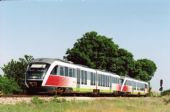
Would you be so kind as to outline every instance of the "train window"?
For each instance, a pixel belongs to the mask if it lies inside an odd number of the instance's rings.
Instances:
[[[131,81],[127,80],[125,84],[126,85],[131,86]]]
[[[112,83],[114,83],[114,77],[112,77]]]
[[[61,65],[60,67],[60,75],[63,76],[64,76],[64,69]]]
[[[65,76],[68,76],[68,67],[65,67]]]
[[[103,86],[105,86],[105,76],[103,74]]]
[[[98,74],[98,86],[100,86],[100,74]]]
[[[110,87],[110,76],[108,76],[108,87]]]
[[[105,76],[103,74],[103,86],[105,86],[105,81],[106,83],[105,79]]]
[[[73,77],[73,69],[70,68],[69,71],[69,76],[72,77]]]
[[[91,85],[95,85],[95,81],[96,83],[95,78],[96,78],[95,73],[92,73],[91,71]]]
[[[102,75],[102,86],[104,86],[104,75]]]
[[[132,81],[132,84],[133,90],[136,90],[136,82]]]
[[[120,84],[122,85],[124,81],[124,79],[120,79]]]
[[[102,75],[100,73],[100,86],[102,86]]]
[[[134,84],[133,89],[136,90],[137,90],[136,86],[136,82],[134,82]]]
[[[101,73],[101,86],[103,86],[103,75]]]
[[[107,76],[105,76],[105,87],[107,87]]]
[[[109,77],[107,75],[107,82],[106,86],[109,87]]]
[[[84,72],[85,71],[81,70],[81,84],[84,84]]]
[[[75,69],[73,69],[73,77],[75,77]]]
[[[145,84],[141,84],[142,87],[141,88],[142,91],[146,90],[145,89]]]
[[[96,74],[94,72],[94,81],[93,82],[95,86],[96,83]]]
[[[58,66],[55,66],[52,71],[51,74],[52,75],[57,75],[57,72]]]
[[[127,81],[126,79],[125,85],[127,85]]]
[[[92,72],[90,73],[91,79],[91,85],[93,85],[93,73]]]
[[[106,88],[107,84],[107,76],[105,76],[105,85],[104,85]]]
[[[87,86],[87,72],[86,70],[84,76],[85,74],[85,83]]]
[[[87,82],[87,71],[83,71],[82,69],[81,74],[81,84],[85,84],[86,86]]]
[[[108,87],[108,76],[106,76],[106,85],[104,86]]]
[[[106,76],[106,87],[108,87],[108,81],[109,83],[108,79],[108,76]]]
[[[109,87],[113,86],[112,85],[112,77],[110,75],[110,80],[109,78],[110,83]]]
[[[77,84],[80,84],[80,71],[81,70],[77,69]]]
[[[143,90],[143,84],[139,83],[137,83],[137,86],[138,90]]]
[[[118,78],[115,78],[115,82],[117,85],[118,81]]]

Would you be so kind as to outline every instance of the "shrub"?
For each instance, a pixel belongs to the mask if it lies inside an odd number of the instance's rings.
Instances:
[[[54,96],[54,99],[53,97],[52,102],[58,103],[62,103],[67,102],[66,99],[63,98],[61,99],[56,96]]]
[[[0,79],[0,91],[4,94],[10,94],[20,91],[20,89],[18,85],[14,79],[5,77],[6,76],[1,76]]]
[[[45,102],[44,100],[40,99],[36,96],[34,96],[31,101],[32,103],[38,105],[36,104],[41,104]]]
[[[166,90],[161,93],[162,96],[169,95],[170,95],[170,89]]]

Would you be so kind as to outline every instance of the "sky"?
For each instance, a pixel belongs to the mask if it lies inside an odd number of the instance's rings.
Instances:
[[[126,49],[133,54],[135,59],[140,59],[145,58],[153,60],[157,66],[157,70],[154,76],[151,81],[152,89],[158,92],[160,79],[163,79],[164,81],[163,85],[165,90],[170,88],[170,73],[169,69],[170,65],[170,51],[169,53],[170,45],[170,0],[15,0],[5,0],[0,2],[0,67],[1,67],[12,59],[17,59],[24,56],[26,54],[31,55],[35,58],[47,57],[48,58],[58,58],[62,59],[65,53],[68,48],[72,48],[77,39],[81,38],[84,33],[92,31],[96,31],[98,34],[108,36],[106,37],[112,38],[115,43],[119,45],[120,48]],[[3,74],[2,70],[0,70],[0,73]]]

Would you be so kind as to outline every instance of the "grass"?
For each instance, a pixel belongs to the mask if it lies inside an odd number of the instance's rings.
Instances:
[[[170,97],[159,97],[135,98],[117,97],[110,100],[103,99],[103,100],[82,101],[77,101],[73,100],[71,101],[67,101],[64,99],[60,99],[56,97],[53,100],[49,101],[43,101],[36,97],[33,97],[31,101],[31,103],[24,103],[24,102],[14,105],[7,105],[1,104],[0,107],[0,112],[170,112]]]

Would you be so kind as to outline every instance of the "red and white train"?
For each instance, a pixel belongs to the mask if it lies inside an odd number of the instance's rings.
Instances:
[[[148,93],[149,87],[147,82],[141,81],[127,77],[122,77],[113,73],[108,72],[95,69],[93,69],[80,65],[57,59],[45,58],[34,59],[29,65],[25,76],[25,84],[27,88],[28,91],[35,92],[66,93],[92,93],[97,94],[104,93],[108,93],[116,95],[123,95],[121,94],[130,95],[147,95]]]

